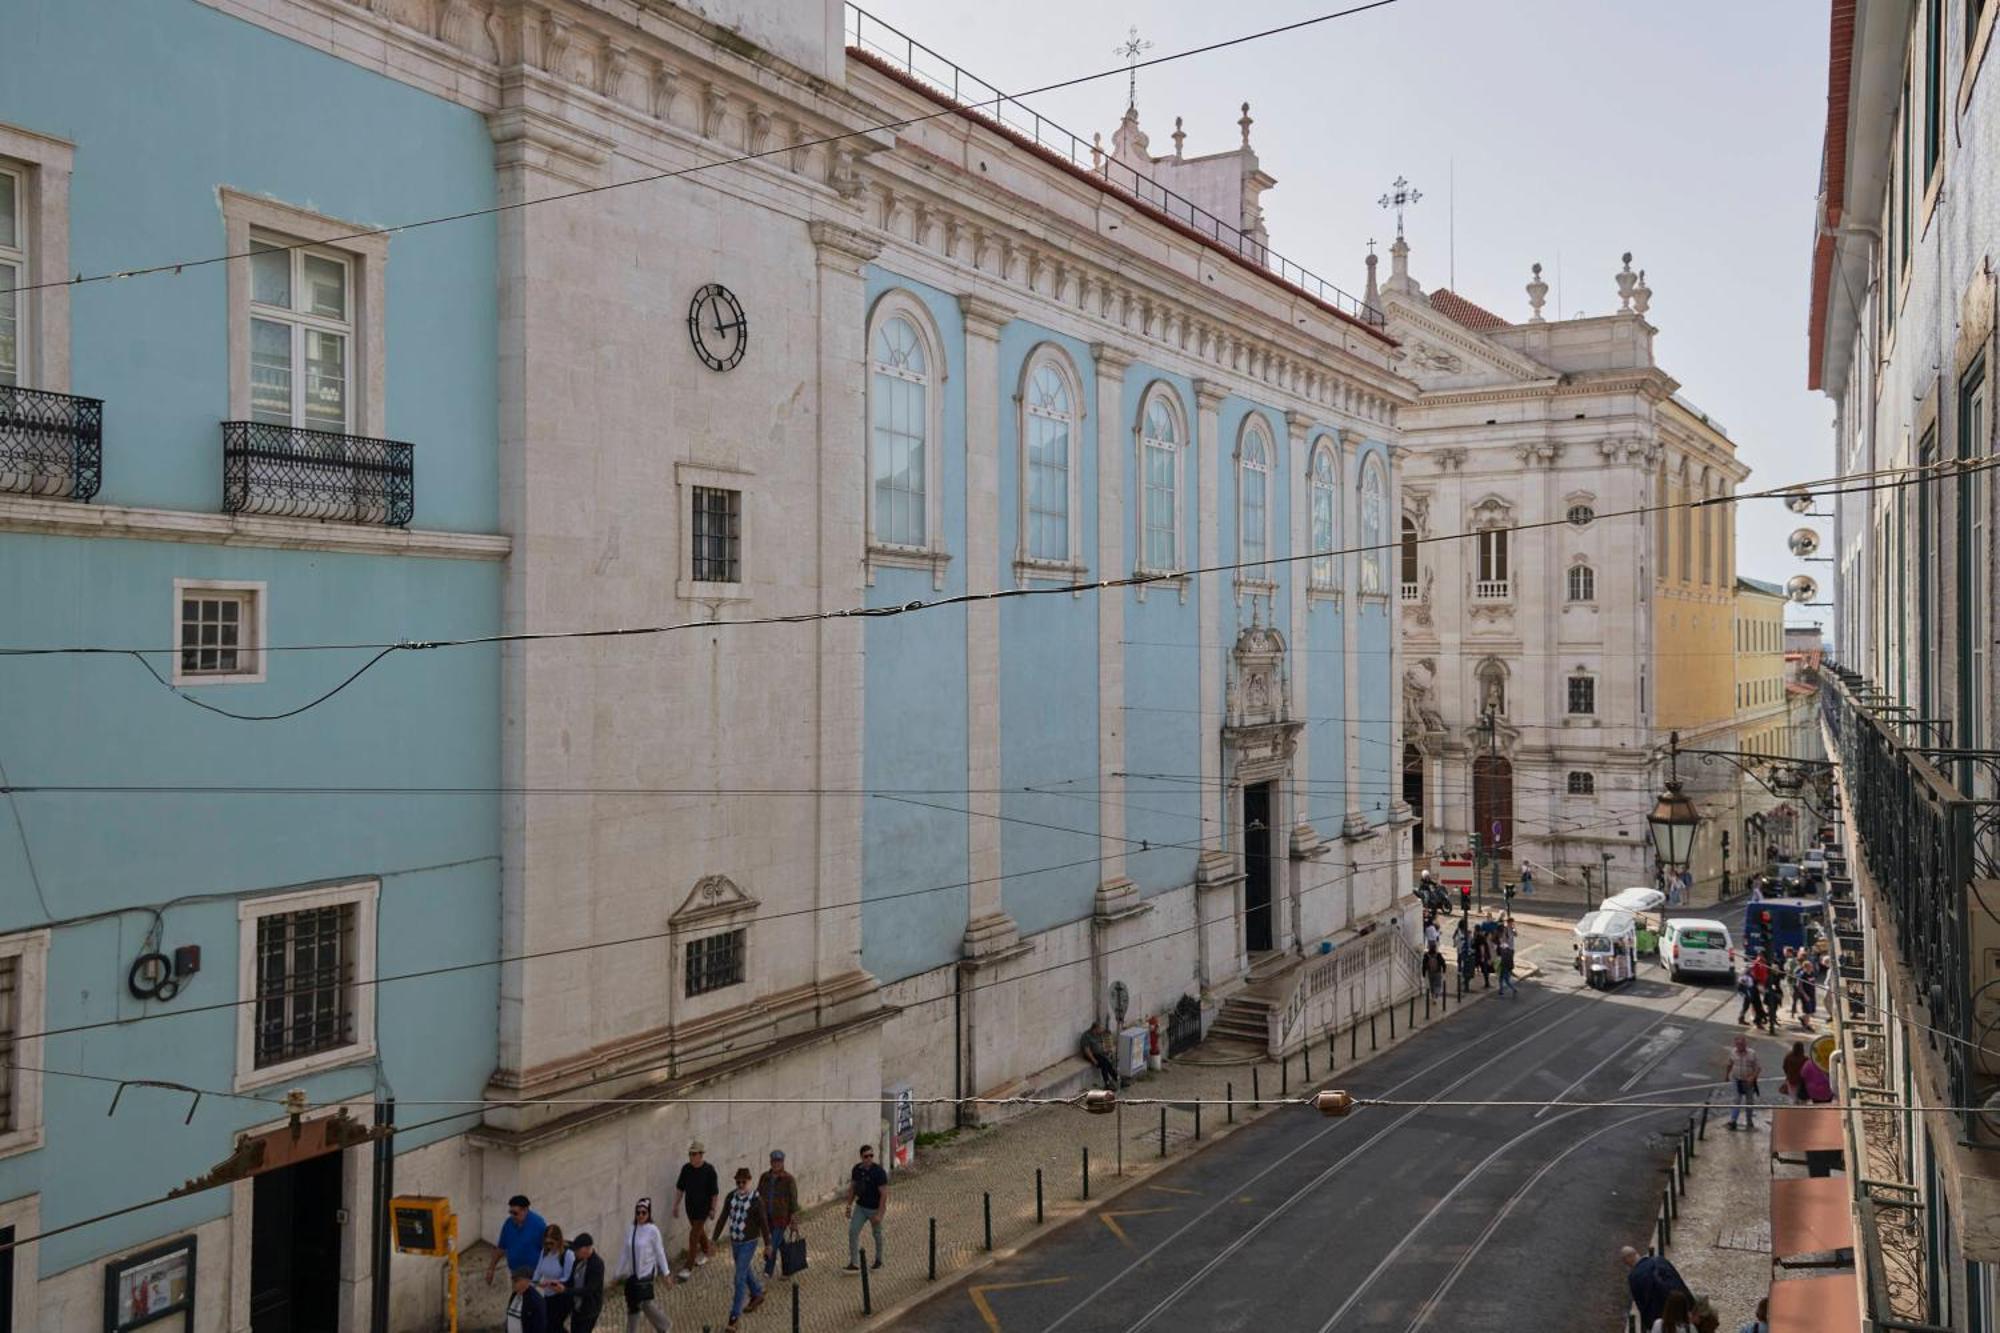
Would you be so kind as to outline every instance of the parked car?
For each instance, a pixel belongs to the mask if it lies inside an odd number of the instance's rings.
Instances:
[[[1680,918],[1668,922],[1661,943],[1662,958],[1669,968],[1671,977],[1679,981],[1685,974],[1715,975],[1734,980],[1737,962],[1736,952],[1727,925],[1715,919]]]

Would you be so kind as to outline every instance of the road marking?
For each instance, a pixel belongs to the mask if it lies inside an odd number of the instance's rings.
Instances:
[[[1253,1202],[1252,1196],[1248,1195],[1243,1195],[1238,1197],[1237,1202],[1241,1204],[1247,1205]]]
[[[1142,1188],[1152,1191],[1174,1195],[1194,1197],[1199,1197],[1198,1191],[1156,1184],[1148,1184]]]
[[[1015,1289],[1049,1286],[1066,1282],[1071,1279],[1067,1276],[1056,1277],[1015,1282],[977,1285],[968,1288],[968,1295],[990,1333],[1002,1333],[1002,1325],[986,1299],[986,1293]]]
[[[1664,1028],[1640,1050],[1641,1065],[1619,1088],[1620,1092],[1628,1091],[1645,1077],[1672,1052],[1685,1034],[1683,1029],[1670,1026]]]
[[[1132,1241],[1115,1219],[1171,1212],[1176,1210],[1169,1206],[1148,1208],[1102,1211],[1097,1214],[1100,1221],[1128,1248],[1134,1248]]]

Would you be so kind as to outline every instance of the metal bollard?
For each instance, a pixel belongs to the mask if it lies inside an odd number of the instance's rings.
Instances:
[[[1426,1022],[1430,1021],[1432,1016],[1432,997],[1428,979],[1426,979],[1424,993]]]
[[[863,1315],[872,1315],[872,1300],[869,1270],[870,1260],[867,1250],[863,1246],[859,1252]]]
[[[1199,1142],[1202,1138],[1201,1117],[1202,1105],[1200,1101],[1196,1101],[1192,1106],[1194,1119],[1193,1125],[1195,1142]]]
[[[1327,1068],[1330,1076],[1335,1066],[1337,1061],[1337,1044],[1334,1032],[1330,1028],[1327,1035],[1328,1047]]]
[[[1310,1062],[1310,1043],[1303,1045],[1301,1051],[1303,1067],[1303,1077],[1306,1085],[1310,1086],[1312,1079],[1312,1074]]]
[[[991,1201],[990,1191],[982,1192],[983,1231],[984,1243],[984,1249],[989,1252],[993,1249]]]
[[[1412,1030],[1415,1026],[1414,1008],[1415,1002],[1415,997],[1410,997],[1409,1002],[1409,1009],[1406,1021],[1406,1030]]]
[[[1358,1058],[1358,1022],[1350,1027],[1350,1063]]]
[[[1234,1110],[1233,1081],[1226,1081],[1226,1114],[1228,1123],[1234,1124]]]
[[[1376,1015],[1370,1014],[1370,1021],[1371,1043],[1371,1052],[1378,1049],[1376,1022]]]
[[[930,1217],[928,1225],[928,1256],[927,1281],[936,1282],[937,1272],[937,1231],[935,1217]],[[797,1288],[793,1287],[796,1296]]]
[[[1082,1145],[1082,1198],[1087,1201],[1090,1197],[1090,1157],[1088,1145]]]
[[[1167,1119],[1167,1107],[1163,1104],[1160,1108],[1159,1125],[1159,1148],[1158,1155],[1163,1159],[1166,1155]]]
[[[1036,1221],[1038,1226],[1044,1222],[1044,1198],[1043,1175],[1042,1169],[1038,1167],[1035,1172]]]
[[[1289,1093],[1288,1079],[1289,1073],[1289,1057],[1284,1055],[1281,1059],[1281,1098],[1288,1097]]]
[[[1260,1067],[1253,1064],[1252,1069],[1252,1106],[1261,1108],[1260,1071]]]

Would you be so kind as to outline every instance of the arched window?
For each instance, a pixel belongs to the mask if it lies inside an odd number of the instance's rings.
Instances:
[[[1248,566],[1243,572],[1245,577],[1264,578],[1267,571],[1256,566],[1268,556],[1269,479],[1272,450],[1266,430],[1258,417],[1253,415],[1247,419],[1240,441],[1238,479],[1239,515],[1239,559]]]
[[[870,516],[873,543],[916,549],[928,547],[931,536],[931,452],[935,443],[933,419],[937,366],[931,347],[913,315],[899,308],[903,303],[885,305],[870,339],[869,412],[872,484]]]
[[[1313,451],[1309,474],[1310,508],[1310,542],[1312,553],[1309,584],[1314,589],[1331,590],[1337,587],[1337,557],[1332,553],[1338,544],[1337,506],[1337,470],[1331,449],[1323,446]]]
[[[1079,436],[1079,395],[1064,361],[1053,350],[1038,353],[1029,363],[1022,394],[1023,487],[1021,550],[1028,559],[1067,564],[1073,557],[1072,535],[1074,448]]]
[[[1595,518],[1594,509],[1587,503],[1578,503],[1570,506],[1567,511],[1567,521],[1578,527],[1588,526]]]
[[[1378,594],[1386,592],[1385,568],[1387,563],[1386,528],[1387,484],[1379,460],[1371,455],[1363,464],[1360,487],[1360,520],[1362,553],[1361,562],[1361,591],[1365,594]]]
[[[1178,525],[1179,509],[1178,471],[1185,433],[1178,410],[1171,395],[1162,388],[1148,394],[1141,412],[1142,538],[1142,567],[1151,572],[1176,572],[1181,568]]]
[[[1589,796],[1595,794],[1595,783],[1594,774],[1584,771],[1570,771],[1567,775],[1567,794],[1574,796]]]
[[[1567,600],[1571,602],[1595,602],[1595,585],[1594,570],[1589,564],[1577,564],[1570,567],[1567,573]]]
[[[1410,516],[1406,515],[1401,518],[1401,533],[1399,578],[1405,599],[1415,599],[1420,581],[1419,535],[1416,523]]]

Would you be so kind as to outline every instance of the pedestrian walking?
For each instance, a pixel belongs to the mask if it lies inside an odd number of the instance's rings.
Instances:
[[[486,1277],[487,1285],[492,1285],[499,1267],[504,1261],[510,1272],[517,1268],[527,1268],[532,1272],[540,1257],[543,1236],[548,1223],[532,1210],[528,1196],[516,1194],[507,1203],[507,1218],[500,1228],[496,1252],[489,1264]]]
[[[589,1232],[581,1232],[574,1239],[572,1246],[572,1268],[567,1291],[571,1298],[569,1333],[594,1333],[603,1306],[605,1279],[605,1265],[602,1257],[596,1253],[593,1238]]]
[[[1801,1078],[1802,1069],[1809,1059],[1803,1042],[1795,1041],[1782,1061],[1784,1079],[1780,1090],[1782,1094],[1791,1096],[1796,1103],[1806,1102],[1806,1094]]]
[[[1783,975],[1778,969],[1771,969],[1768,974],[1764,997],[1764,1006],[1768,1029],[1773,1036],[1778,1035],[1782,1015],[1783,995]]]
[[[1476,932],[1473,946],[1477,965],[1484,987],[1490,988],[1492,984],[1494,961],[1491,934],[1482,922],[1481,928]]]
[[[1518,988],[1514,980],[1515,964],[1515,952],[1511,938],[1502,935],[1498,953],[1499,992],[1502,997],[1512,993],[1518,998]]]
[[[535,1287],[544,1299],[549,1327],[553,1330],[561,1330],[572,1306],[568,1290],[574,1262],[573,1256],[566,1246],[563,1232],[558,1225],[550,1224],[544,1232],[542,1250],[532,1274]]]
[[[1801,1005],[1801,995],[1798,983],[1801,959],[1797,950],[1788,946],[1784,949],[1782,968],[1790,989],[1790,1015],[1795,1019],[1799,1016]]]
[[[636,1333],[642,1316],[659,1333],[670,1333],[671,1322],[658,1303],[657,1284],[671,1290],[675,1280],[661,1233],[653,1221],[650,1197],[643,1197],[636,1201],[624,1253],[621,1257],[616,1276],[622,1282],[627,1314],[626,1333]]]
[[[550,1333],[545,1299],[536,1288],[533,1278],[533,1268],[528,1266],[516,1266],[511,1269],[512,1289],[506,1309],[504,1327],[505,1333]]]
[[[1737,989],[1742,1001],[1737,1021],[1739,1025],[1752,1021],[1754,1014],[1754,1026],[1761,1028],[1764,1020],[1761,993],[1751,969],[1747,968],[1737,977]]]
[[[715,1224],[714,1239],[722,1239],[727,1232],[734,1268],[732,1298],[727,1329],[738,1329],[741,1315],[755,1311],[765,1301],[765,1287],[755,1272],[755,1260],[760,1243],[768,1239],[768,1226],[758,1193],[751,1185],[752,1174],[748,1167],[738,1167],[734,1174],[735,1190],[724,1199]]]
[[[1808,1058],[1801,1067],[1800,1075],[1801,1101],[1819,1104],[1831,1103],[1834,1099],[1834,1092],[1827,1072],[1814,1060]]]
[[[1532,867],[1523,866],[1519,878],[1519,891],[1523,897],[1531,897],[1534,893],[1534,883]]]
[[[846,1205],[850,1256],[845,1271],[851,1274],[860,1272],[859,1239],[864,1223],[871,1229],[875,1249],[871,1267],[879,1270],[883,1266],[884,1238],[883,1222],[889,1195],[889,1180],[887,1174],[875,1161],[875,1148],[864,1144],[859,1150],[859,1160],[850,1172],[850,1190]]]
[[[1675,1290],[1668,1295],[1663,1305],[1661,1313],[1650,1326],[1650,1333],[1696,1333],[1692,1299],[1685,1290]]]
[[[680,1169],[676,1182],[673,1217],[680,1218],[684,1207],[689,1227],[687,1249],[679,1276],[684,1281],[692,1277],[694,1268],[706,1264],[714,1252],[706,1226],[716,1198],[721,1191],[718,1177],[714,1167],[705,1161],[705,1145],[698,1140],[690,1143],[687,1160]]]
[[[1768,1297],[1759,1299],[1753,1318],[1739,1325],[1736,1333],[1770,1333],[1770,1326],[1768,1320]]]
[[[1724,1077],[1732,1083],[1734,1095],[1728,1126],[1732,1130],[1738,1129],[1738,1112],[1745,1112],[1747,1129],[1755,1130],[1754,1107],[1758,1094],[1758,1081],[1761,1075],[1761,1066],[1750,1047],[1748,1038],[1739,1035],[1735,1039],[1725,1064]]]
[[[1440,998],[1444,995],[1446,969],[1445,961],[1434,943],[1426,951],[1422,958],[1422,971],[1431,997]]]
[[[1628,1270],[1628,1291],[1640,1314],[1640,1326],[1650,1330],[1665,1308],[1669,1296],[1676,1293],[1692,1297],[1687,1285],[1670,1261],[1661,1256],[1640,1254],[1637,1249],[1627,1246],[1620,1250],[1620,1258]]]
[[[778,1263],[779,1249],[800,1210],[796,1178],[788,1172],[784,1151],[775,1149],[770,1152],[769,1168],[758,1180],[756,1190],[766,1222],[765,1276],[771,1276]]]
[[[1435,913],[1425,915],[1423,926],[1423,938],[1426,949],[1434,950],[1438,947],[1441,937],[1441,933],[1436,921]]]
[[[1803,1011],[1800,1024],[1805,1031],[1812,1032],[1817,1003],[1817,983],[1813,966],[1810,959],[1803,959],[1795,985],[1795,992],[1800,999]]]

